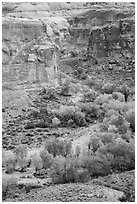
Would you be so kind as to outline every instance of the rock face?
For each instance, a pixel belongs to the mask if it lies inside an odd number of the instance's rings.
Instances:
[[[133,55],[135,42],[134,29],[135,31],[135,22],[132,17],[131,19],[123,19],[116,22],[117,23],[108,24],[104,26],[100,27],[96,27],[92,29],[91,29],[89,41],[88,50],[88,57],[98,58],[109,57],[116,55],[120,55],[120,56],[128,53],[129,56]]]
[[[12,81],[20,83],[26,82],[37,83],[43,83],[56,80],[57,79],[58,73],[58,60],[60,55],[60,51],[65,45],[66,41],[69,36],[68,29],[69,25],[67,21],[63,18],[47,18],[39,20],[37,19],[26,19],[7,17],[3,17],[2,41],[3,65],[3,82],[7,82],[4,80],[9,77]]]
[[[76,15],[67,18],[70,25],[70,33],[72,37],[71,45],[72,43],[80,53],[88,56],[88,59],[92,59],[96,61],[100,58],[102,58],[113,55],[118,51],[118,55],[122,49],[123,53],[128,52],[132,53],[134,49],[135,28],[134,11],[134,5],[128,4],[119,5],[113,4],[115,5],[107,4],[104,7],[102,6],[93,7],[88,10]],[[130,8],[127,10],[126,5]]]
[[[133,3],[89,3],[68,3],[58,3],[48,2],[44,3],[30,2],[28,3],[7,3],[3,4],[2,45],[3,61],[3,83],[9,77],[12,82],[23,83],[37,83],[42,84],[48,81],[53,81],[57,78],[60,59],[69,59],[72,57],[84,57],[94,62],[92,63],[98,63],[99,61],[108,57],[111,62],[109,68],[113,70],[113,64],[117,61],[122,68],[125,61],[133,67],[135,63],[129,63],[134,61],[135,24],[134,15],[135,11]]]

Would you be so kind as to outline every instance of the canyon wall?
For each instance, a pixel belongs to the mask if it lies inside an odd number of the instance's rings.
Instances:
[[[30,2],[30,3],[3,3],[2,38],[2,49],[3,57],[2,61],[3,65],[3,83],[8,84],[12,81],[18,84],[40,84],[57,80],[60,66],[60,62],[63,60],[69,60],[76,57],[83,58],[92,62],[93,64],[98,63],[103,63],[103,60],[106,60],[106,63],[117,64],[122,67],[127,66],[135,67],[134,53],[135,35],[135,7],[134,3],[124,3],[112,2],[108,3],[94,2],[96,3],[89,2],[71,3],[67,2],[55,3],[51,2],[41,3]],[[12,80],[10,76],[14,76]],[[10,79],[8,82],[8,75]],[[65,67],[65,61],[63,65]]]
[[[117,58],[119,55],[119,57],[123,57],[123,56],[131,58],[131,56],[134,57],[135,43],[135,22],[134,18],[124,18],[126,19],[121,19],[113,23],[105,25],[106,26],[97,27],[93,27],[95,28],[91,29],[90,34],[88,48],[88,53],[87,51],[88,58],[94,58],[96,59],[106,57],[113,57],[113,59]]]
[[[60,18],[52,17],[54,18],[35,19],[15,18],[5,16],[2,20],[2,52],[3,74],[3,84],[8,82],[6,75],[9,76],[10,81],[17,83],[26,83],[28,80],[28,84],[33,83],[43,84],[45,82],[57,81],[58,75],[59,60],[60,56],[60,51],[66,44],[67,39],[69,39],[69,35],[68,28],[69,26],[68,21],[61,17]],[[12,74],[14,77],[11,79]]]

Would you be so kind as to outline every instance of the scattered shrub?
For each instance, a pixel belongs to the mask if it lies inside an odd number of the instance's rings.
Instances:
[[[100,138],[104,145],[108,144],[109,143],[113,143],[115,139],[116,135],[113,133],[108,133],[104,132],[106,133],[98,133],[98,137]]]
[[[111,160],[110,158],[111,163],[111,167],[113,172],[123,171],[130,170],[134,169],[135,167],[135,148],[133,143],[131,142],[127,142],[121,138],[117,138],[115,141],[115,143],[108,143],[107,145],[103,146],[97,150],[102,155],[106,155],[106,157],[109,153],[111,156]]]
[[[46,149],[42,149],[44,150],[41,150],[40,155],[41,158],[43,163],[43,168],[46,169],[51,167],[53,160],[53,156],[51,154],[50,155]]]
[[[133,101],[127,101],[129,102],[125,103],[125,112],[129,111],[130,110],[135,110],[135,102]]]
[[[114,92],[113,91],[112,96],[115,100],[120,100],[118,101],[124,102],[125,100],[124,95],[122,93],[118,92]]]
[[[86,124],[85,115],[85,114],[80,111],[76,111],[73,117],[73,119],[76,125],[79,126],[84,126]]]
[[[135,149],[134,145],[123,140],[124,141],[120,140],[122,141],[118,142],[114,145],[109,148],[109,152],[110,152],[114,155],[114,159],[112,161],[112,167],[114,171],[116,170],[120,171],[131,170],[135,168]]]
[[[67,183],[82,182],[86,181],[88,177],[88,173],[87,170],[81,169],[80,166],[78,159],[74,157],[67,157],[69,158],[61,157],[56,157],[53,162],[53,167],[51,172],[51,176],[53,183],[57,183],[55,184],[62,183]]]
[[[85,69],[81,67],[77,67],[74,71],[75,76],[82,79],[86,79]]]
[[[74,127],[75,125],[74,120],[72,119],[70,119],[67,123],[68,126]]]
[[[78,105],[81,110],[81,111],[85,113],[85,118],[87,122],[91,122],[92,119],[97,119],[98,118],[98,114],[100,106],[92,103],[82,103]]]
[[[52,120],[53,127],[54,125],[55,127],[60,125],[60,120],[56,117],[55,116]]]
[[[52,122],[51,119],[51,114],[48,109],[47,107],[44,107],[40,108],[39,112],[39,116],[41,120],[42,120],[45,125],[48,124],[50,124]]]
[[[61,85],[60,90],[60,95],[67,96],[69,95],[70,85],[70,80],[67,80]]]
[[[112,94],[100,94],[95,100],[94,102],[99,105],[101,105],[105,103],[109,103],[110,100],[113,99]]]
[[[73,106],[68,106],[64,105],[60,107],[59,110],[56,111],[55,114],[57,117],[65,123],[68,123],[66,122],[70,120],[71,119],[72,119],[73,116],[76,110],[77,109]]]
[[[22,158],[27,157],[28,149],[27,150],[27,145],[23,144],[20,144],[22,145],[18,145],[15,149],[15,152],[18,157]]]
[[[123,95],[124,93],[125,101],[126,102],[127,102],[130,92],[128,87],[126,86],[128,85],[122,85],[119,90]]]
[[[62,125],[68,125],[68,121],[69,123],[69,125],[73,125],[74,122],[76,124],[74,125],[80,126],[84,126],[86,123],[85,118],[85,114],[80,111],[78,107],[74,106],[67,106],[63,105],[65,106],[61,106],[59,110],[54,111],[54,113],[56,116],[56,117],[60,119]]]
[[[43,162],[40,156],[41,155],[39,155],[35,153],[34,153],[31,158],[31,168],[34,169],[34,174],[35,176],[39,175],[40,171],[43,167]]]
[[[9,152],[5,153],[5,155],[3,157],[3,164],[5,168],[6,172],[5,170],[5,173],[12,174],[15,170],[15,169],[17,162],[17,158],[15,154],[11,152],[7,153]]]
[[[110,173],[111,173],[111,167],[110,163],[105,156],[98,156],[88,155],[84,157],[83,158],[83,166],[87,169],[89,174],[92,178],[100,176],[104,176]]]
[[[44,87],[42,91],[42,94],[44,94],[44,98],[47,99],[51,99],[49,100],[56,98],[56,91],[55,87],[49,86],[45,87]]]
[[[125,119],[123,116],[119,115],[120,116],[111,116],[109,124],[110,122],[111,125],[115,125],[118,129],[119,134],[126,134],[129,128],[129,124]]]
[[[98,112],[97,117],[100,122],[102,122],[105,116],[105,111],[103,109],[99,109]]]
[[[135,132],[135,111],[134,110],[131,110],[127,111],[125,116],[126,120],[130,123],[130,126],[133,132]]]
[[[71,150],[71,141],[65,140],[53,139],[55,140],[48,141],[45,146],[45,147],[49,153],[53,155],[55,158],[57,155],[61,155],[65,157],[69,154],[70,154]]]
[[[127,142],[130,142],[132,137],[132,133],[129,129],[125,134],[120,135],[122,139],[123,139]]]
[[[16,164],[16,170],[17,168],[18,166],[18,170],[22,172],[25,171],[28,163],[27,155],[28,151],[27,149],[27,145],[23,144],[19,145],[18,145],[14,151],[15,151],[17,162],[16,161],[17,166]]]
[[[107,109],[118,111],[119,113],[123,114],[126,110],[127,109],[126,106],[125,102],[121,102],[118,100],[116,100],[112,99],[114,100],[109,100],[108,104],[107,105]]]
[[[35,110],[32,110],[30,116],[32,116],[34,118],[39,118],[39,111]]]
[[[114,125],[109,125],[108,132],[113,133],[117,133],[118,132],[118,128]]]
[[[101,133],[102,132],[108,132],[109,125],[106,121],[106,123],[104,122],[99,125]]]
[[[116,86],[115,85],[110,83],[106,83],[102,88],[103,93],[110,94],[111,94],[116,90]]]
[[[18,180],[15,176],[11,175],[2,175],[2,200],[4,201],[7,197],[11,196],[15,196],[16,189],[18,184]]]
[[[86,92],[83,96],[82,102],[92,102],[96,99],[97,95],[97,92],[93,91],[94,90],[90,90]]]
[[[112,110],[108,109],[105,114],[105,117],[110,117],[114,115],[117,116],[119,115],[119,112],[115,110],[111,109]]]
[[[102,144],[101,140],[98,136],[94,135],[90,138],[89,146],[91,147],[89,149],[93,151],[94,154],[98,149],[99,148],[103,145]]]
[[[76,157],[79,157],[81,153],[81,149],[79,145],[77,145],[75,149],[75,153]]]
[[[95,84],[96,86],[96,79],[89,77],[86,79],[86,83],[91,89]]]
[[[78,51],[77,53],[76,49],[72,50],[71,51],[71,57],[77,57],[78,55]]]

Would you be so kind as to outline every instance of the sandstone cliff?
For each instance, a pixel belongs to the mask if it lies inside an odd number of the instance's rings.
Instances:
[[[7,17],[3,17],[2,41],[3,65],[3,81],[9,78],[13,75],[12,81],[16,81],[21,84],[25,80],[25,81],[42,83],[53,80],[57,78],[58,60],[60,55],[60,51],[66,44],[66,42],[69,37],[68,28],[69,26],[68,21],[61,17],[60,18],[52,17],[54,18],[34,19],[17,18]]]
[[[59,66],[60,59],[65,59],[69,60],[73,57],[85,58],[89,60],[93,63],[100,63],[100,61],[105,60],[110,63],[110,68],[112,68],[113,64],[119,64],[120,67],[127,66],[134,67],[134,52],[135,34],[134,3],[94,3],[88,2],[72,3],[58,3],[49,2],[43,3],[32,2],[28,3],[7,3],[3,4],[2,47],[3,59],[3,71],[4,79],[9,76],[19,76],[11,81],[15,81],[14,80],[22,83],[23,77],[30,82],[39,82],[41,83],[49,81],[57,77],[57,70]],[[12,74],[13,67],[18,67],[14,74]],[[30,76],[28,80],[26,76]],[[16,63],[16,66],[11,65]]]

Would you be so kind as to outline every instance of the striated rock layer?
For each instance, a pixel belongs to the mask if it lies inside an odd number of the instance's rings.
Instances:
[[[34,82],[41,83],[48,82],[56,79],[58,74],[58,60],[60,55],[60,51],[65,45],[67,38],[69,38],[68,28],[69,26],[68,21],[61,17],[59,18],[52,17],[54,18],[48,18],[37,20],[39,19],[23,19],[19,18],[3,17],[2,41],[3,65],[3,73],[4,77],[3,81],[4,83],[7,75],[7,82],[8,80],[8,76],[15,76],[10,80],[20,82],[26,81],[34,83]],[[14,66],[11,65],[14,64]]]
[[[89,39],[88,50],[88,57],[90,56],[95,58],[110,57],[116,57],[113,55],[121,56],[126,55],[128,52],[129,59],[134,53],[135,47],[135,38],[134,34],[135,30],[135,22],[133,18],[127,19],[128,18],[117,21],[118,22],[114,23],[108,24],[104,26],[100,27],[95,27],[92,29],[91,30]]]
[[[92,63],[100,63],[100,61],[105,60],[111,64],[110,70],[114,64],[118,64],[121,67],[126,66],[134,68],[135,62],[134,64],[135,24],[134,16],[135,12],[135,7],[134,3],[114,3],[116,2],[104,3],[99,2],[92,3],[88,2],[72,3],[58,3],[60,2],[55,3],[51,2],[41,3],[30,2],[28,3],[7,3],[3,4],[2,45],[3,61],[3,83],[10,83],[5,79],[12,78],[9,82],[22,83],[42,83],[54,81],[58,76],[58,70],[60,66],[60,61],[77,57],[84,58],[92,61]],[[13,68],[12,64],[16,64]]]

